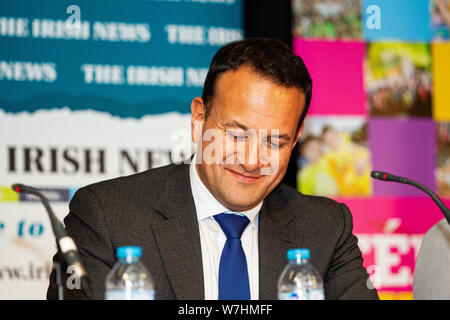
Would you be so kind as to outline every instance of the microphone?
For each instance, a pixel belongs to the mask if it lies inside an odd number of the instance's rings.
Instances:
[[[412,185],[428,194],[430,196],[440,209],[449,224],[450,224],[450,211],[438,197],[435,193],[434,193],[428,188],[414,181],[407,178],[396,176],[392,174],[386,173],[388,172],[376,171],[375,170],[371,172],[371,177],[378,180],[395,182]]]
[[[62,223],[58,220],[50,206],[48,199],[37,189],[33,187],[21,184],[13,184],[12,189],[18,193],[30,194],[38,197],[46,209],[49,217],[54,235],[56,239],[58,249],[62,254],[67,265],[72,269],[76,276],[80,281],[81,288],[85,293],[88,298],[91,296],[88,274],[83,265],[76,245],[74,241],[67,233]]]

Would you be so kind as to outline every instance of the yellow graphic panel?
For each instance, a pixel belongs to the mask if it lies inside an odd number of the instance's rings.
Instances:
[[[436,43],[432,44],[432,69],[434,90],[433,99],[433,116],[436,121],[450,121],[450,43],[446,43]]]
[[[12,190],[11,187],[0,187],[0,202],[18,202],[19,200],[19,194]]]

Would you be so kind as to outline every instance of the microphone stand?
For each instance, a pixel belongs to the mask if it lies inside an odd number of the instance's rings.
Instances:
[[[61,267],[63,260],[60,253],[59,248],[58,250],[57,257],[57,261],[58,262],[54,263],[53,269],[55,269],[56,277],[56,282],[58,293],[58,300],[64,300],[64,293],[62,281],[62,274]]]
[[[65,261],[68,266],[72,266],[76,276],[80,279],[81,289],[89,299],[91,297],[91,293],[88,275],[81,261],[76,245],[71,237],[69,237],[63,225],[56,217],[51,207],[47,198],[37,189],[30,186],[19,184],[15,184],[11,186],[15,192],[30,194],[36,196],[44,206],[48,214],[57,245],[58,255],[58,265],[56,271],[56,281],[58,289],[58,299],[63,301],[63,289],[61,268],[62,260]]]
[[[411,185],[421,190],[429,195],[437,205],[441,211],[448,223],[450,224],[450,211],[439,198],[439,197],[428,188],[426,186],[422,185],[415,181],[406,178],[393,175],[386,172],[376,171],[372,171],[371,176],[372,178],[384,181],[396,182]]]

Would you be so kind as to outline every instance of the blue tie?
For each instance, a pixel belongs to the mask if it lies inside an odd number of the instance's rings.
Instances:
[[[219,269],[219,300],[250,300],[250,291],[247,264],[245,255],[240,238],[244,230],[250,221],[247,217],[233,214],[226,214],[222,213],[214,216],[215,220],[218,222],[227,238],[226,242],[222,251]]]

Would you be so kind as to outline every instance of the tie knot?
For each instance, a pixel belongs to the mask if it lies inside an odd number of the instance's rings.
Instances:
[[[240,239],[243,232],[246,227],[250,221],[246,216],[242,216],[234,214],[228,214],[222,213],[214,216],[215,219],[219,224],[227,238],[228,239]]]

